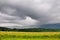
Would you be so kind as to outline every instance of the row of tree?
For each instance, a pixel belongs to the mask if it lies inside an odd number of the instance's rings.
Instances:
[[[60,29],[51,29],[39,28],[35,28],[23,29],[18,29],[14,28],[14,29],[2,27],[0,27],[0,31],[17,31],[21,32],[19,31],[24,32],[56,32],[60,31]]]

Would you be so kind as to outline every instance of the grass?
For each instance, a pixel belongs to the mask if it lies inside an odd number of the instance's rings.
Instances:
[[[3,31],[5,32],[1,31],[0,32],[0,40],[60,40],[60,32],[7,32]]]

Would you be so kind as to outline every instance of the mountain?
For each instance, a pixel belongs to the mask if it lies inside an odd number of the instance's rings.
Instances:
[[[47,24],[41,25],[41,28],[53,29],[60,29],[60,23],[56,23],[58,24]]]
[[[8,28],[0,27],[0,31],[13,31],[24,32],[60,32],[60,29],[52,29],[40,28],[34,28],[22,29],[15,29],[17,28],[12,29]]]
[[[20,29],[14,28],[10,29],[12,28],[0,27],[0,31],[15,31],[28,32],[58,32],[59,31],[60,33],[60,24],[58,23],[56,24],[46,24],[42,25],[38,28],[32,28]]]

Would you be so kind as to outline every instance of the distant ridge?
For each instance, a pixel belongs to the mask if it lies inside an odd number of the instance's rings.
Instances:
[[[35,28],[23,29],[15,29],[17,28],[12,29],[3,27],[0,27],[0,31],[13,31],[24,32],[58,32],[59,31],[60,33],[60,29],[52,29],[40,28]]]
[[[45,28],[52,29],[60,29],[60,23],[55,23],[57,24],[47,24],[41,25],[41,28]]]

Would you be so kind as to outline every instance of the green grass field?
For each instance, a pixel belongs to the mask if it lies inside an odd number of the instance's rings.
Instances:
[[[4,32],[0,31],[0,40],[60,40],[60,32]]]

